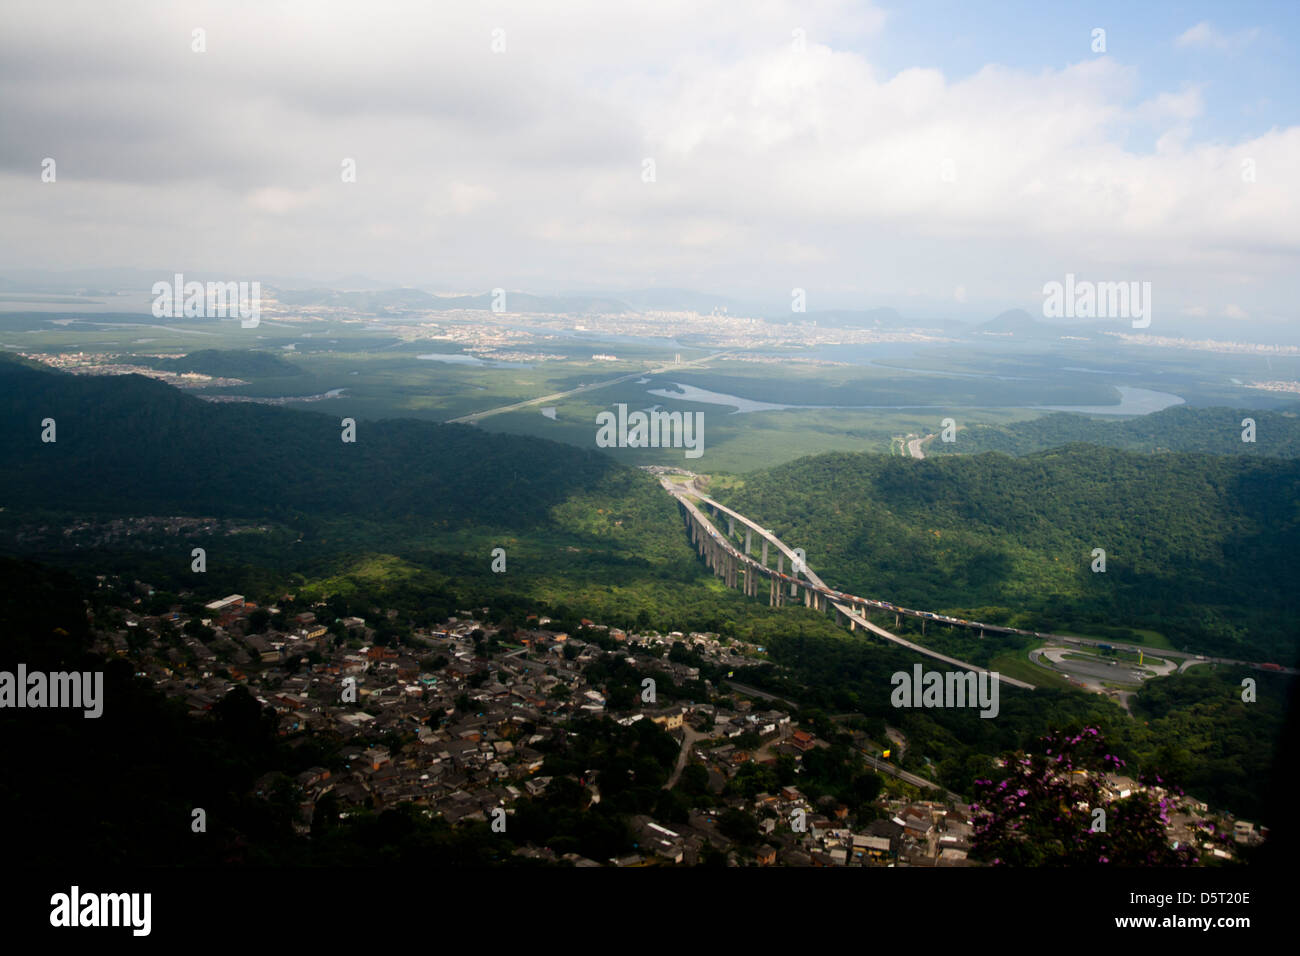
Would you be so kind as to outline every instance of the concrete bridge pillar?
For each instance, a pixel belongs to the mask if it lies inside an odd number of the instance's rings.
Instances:
[[[783,553],[778,552],[777,559],[777,573],[784,573],[784,560]]]
[[[761,562],[766,568],[768,560],[768,542],[765,537],[762,542],[762,553]]]
[[[728,514],[728,538],[734,538],[734,516]]]
[[[751,552],[751,529],[747,526],[745,529],[745,538],[744,553],[748,556]]]
[[[900,629],[901,625],[901,619],[900,615],[896,612],[895,619],[895,624],[896,630]]]

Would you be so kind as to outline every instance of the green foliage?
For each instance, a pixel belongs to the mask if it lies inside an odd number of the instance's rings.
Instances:
[[[1172,848],[1165,834],[1170,800],[1156,798],[1150,791],[1138,790],[1126,799],[1108,800],[1101,787],[1101,773],[1122,768],[1124,761],[1106,752],[1105,740],[1093,727],[1075,734],[1059,733],[1046,735],[1032,753],[1007,754],[1005,769],[977,782],[972,851],[977,858],[996,864],[1028,866],[1185,866],[1196,861],[1193,847]],[[1104,826],[1093,812],[1098,809],[1105,811]]]
[[[194,351],[178,358],[136,357],[133,363],[162,370],[186,373],[199,373],[222,378],[255,378],[303,374],[298,366],[272,353],[253,350],[224,350],[207,349]]]
[[[1056,413],[1029,420],[1000,425],[973,424],[960,430],[954,443],[935,441],[927,445],[926,454],[975,454],[992,450],[1020,456],[1077,442],[1147,453],[1178,451],[1244,457],[1300,457],[1300,415],[1293,411],[1259,411],[1217,407],[1209,408],[1180,405],[1146,415],[1116,420],[1113,416],[1094,418],[1072,413]],[[1241,421],[1248,417],[1256,421],[1256,442],[1243,442]]]
[[[1187,646],[1242,659],[1294,658],[1295,582],[1300,573],[1300,461],[1177,454],[1150,456],[1086,445],[1073,445],[1019,459],[993,454],[914,461],[875,455],[827,454],[749,476],[743,487],[724,495],[727,504],[773,528],[785,541],[806,547],[810,566],[836,588],[906,606],[1046,631],[1116,623],[1162,631],[1179,648]],[[1091,572],[1092,549],[1106,550],[1106,573]]]

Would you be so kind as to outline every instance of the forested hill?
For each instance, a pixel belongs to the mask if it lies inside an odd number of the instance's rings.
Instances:
[[[1300,461],[1185,454],[1148,455],[1078,444],[1015,459],[998,453],[917,460],[867,454],[826,454],[747,476],[741,487],[719,494],[721,500],[773,530],[787,542],[805,548],[809,565],[833,587],[915,608],[952,611],[970,619],[1017,623],[1035,630],[1080,628],[1093,624],[1149,628],[1167,635],[1172,642],[1247,658],[1294,661],[1297,602],[1295,584],[1300,575]],[[1092,550],[1105,549],[1106,571],[1094,574]]]
[[[155,380],[137,376],[73,376],[0,355],[0,507],[94,514],[198,514],[218,517],[296,514],[446,522],[448,527],[505,526],[521,530],[546,520],[549,509],[575,493],[611,481],[623,485],[633,473],[602,455],[535,438],[491,434],[472,427],[405,420],[358,421],[355,444],[343,442],[340,417],[248,403],[210,404]],[[56,442],[42,442],[43,420],[54,418]]]
[[[1180,451],[1249,457],[1300,458],[1300,413],[1293,409],[1277,411],[1256,411],[1226,408],[1195,408],[1181,405],[1147,415],[1124,419],[1096,418],[1070,413],[1058,413],[1005,425],[974,424],[958,430],[953,442],[930,441],[925,448],[927,456],[942,454],[969,454],[995,450],[1019,456],[1079,441],[1140,452]],[[1243,419],[1255,421],[1255,442],[1243,441]]]
[[[185,355],[173,358],[140,357],[134,360],[145,366],[167,371],[200,373],[219,377],[248,378],[303,374],[301,368],[271,352],[252,350],[220,350],[208,349],[191,352]]]

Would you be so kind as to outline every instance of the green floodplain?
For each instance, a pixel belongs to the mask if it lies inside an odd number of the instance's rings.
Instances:
[[[1268,410],[1296,404],[1288,396],[1233,383],[1300,377],[1300,358],[1134,347],[1101,337],[1091,342],[1027,342],[1016,347],[960,342],[758,351],[543,334],[507,349],[548,358],[522,363],[483,362],[452,341],[426,338],[411,342],[401,323],[324,317],[309,324],[266,319],[255,329],[242,329],[237,322],[104,314],[10,313],[0,316],[0,345],[29,353],[105,352],[146,356],[254,349],[280,360],[273,365],[216,365],[247,384],[195,389],[193,394],[287,400],[285,404],[361,421],[400,417],[442,422],[578,388],[585,391],[478,420],[482,429],[546,438],[583,448],[596,448],[596,415],[616,406],[703,414],[704,456],[692,462],[678,449],[611,448],[605,452],[628,464],[676,465],[712,473],[742,473],[829,451],[906,453],[907,437],[921,438],[925,455],[989,450],[1020,451],[1076,439],[1050,419],[1038,435],[1009,439],[997,428],[1052,415],[1054,406],[1083,407],[1094,424],[1078,441],[1123,420],[1090,410],[1122,407],[1117,383],[1143,392],[1124,407],[1142,409],[1180,400],[1190,407],[1220,406]],[[732,405],[687,400],[695,388],[752,402],[806,407],[737,412]],[[945,419],[955,422],[955,441],[940,441]],[[593,354],[616,354],[617,361],[593,361]],[[1243,452],[1269,453],[1263,441]],[[628,376],[633,378],[603,387],[590,386]],[[444,354],[449,362],[421,357]],[[684,366],[665,369],[679,357]]]

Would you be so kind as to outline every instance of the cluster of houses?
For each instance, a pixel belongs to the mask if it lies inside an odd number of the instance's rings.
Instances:
[[[1173,847],[1192,846],[1202,859],[1229,862],[1237,858],[1233,844],[1253,846],[1263,842],[1267,835],[1267,828],[1256,828],[1254,823],[1211,812],[1205,802],[1157,784],[1143,784],[1121,773],[1092,773],[1099,784],[1103,798],[1109,801],[1125,799],[1138,792],[1148,792],[1155,800],[1165,802],[1167,823],[1165,827],[1167,839]]]
[[[746,799],[726,787],[747,763],[774,764],[785,756],[798,765],[810,750],[829,745],[778,708],[731,694],[701,678],[700,668],[664,655],[665,645],[683,644],[717,676],[726,668],[754,665],[761,649],[707,633],[635,634],[585,620],[575,636],[549,627],[550,619],[534,616],[497,644],[495,628],[482,619],[486,610],[460,612],[437,627],[415,628],[407,643],[391,647],[376,643],[374,626],[397,612],[376,610],[369,619],[267,609],[270,624],[259,632],[249,622],[257,605],[237,593],[206,604],[199,639],[177,608],[153,617],[127,609],[123,628],[99,632],[103,651],[132,657],[138,673],[200,714],[241,684],[277,715],[279,732],[292,744],[313,734],[340,741],[339,760],[299,772],[291,781],[300,800],[299,830],[309,832],[317,808],[328,793],[331,813],[413,804],[451,823],[510,815],[515,801],[545,793],[553,779],[543,774],[546,743],[576,717],[607,715],[625,726],[649,719],[680,739],[684,754],[705,768],[713,798],[682,823],[635,816],[636,852],[615,860],[593,861],[527,845],[518,854],[585,865],[696,864],[709,851],[735,862],[805,866],[970,866],[971,811],[960,802],[900,798],[901,785],[876,802],[880,818],[850,826],[849,808],[829,796],[811,802],[796,785]],[[651,666],[677,683],[703,685],[705,700],[660,704],[639,699],[632,708],[610,710],[605,688],[585,675],[590,664],[607,658],[610,646],[632,667]],[[1196,842],[1217,857],[1232,858],[1223,838],[1206,832],[1205,808],[1182,801],[1171,812],[1170,839]],[[719,824],[728,810],[748,814],[758,826],[760,840],[737,844]],[[286,784],[285,774],[271,773],[256,783],[262,796]],[[1250,823],[1237,823],[1233,836],[1239,844],[1263,839]],[[1111,774],[1107,783],[1120,798],[1139,785]],[[583,781],[592,800],[599,800],[598,781]],[[866,735],[854,732],[854,745],[868,753]],[[576,636],[602,634],[602,645]]]

